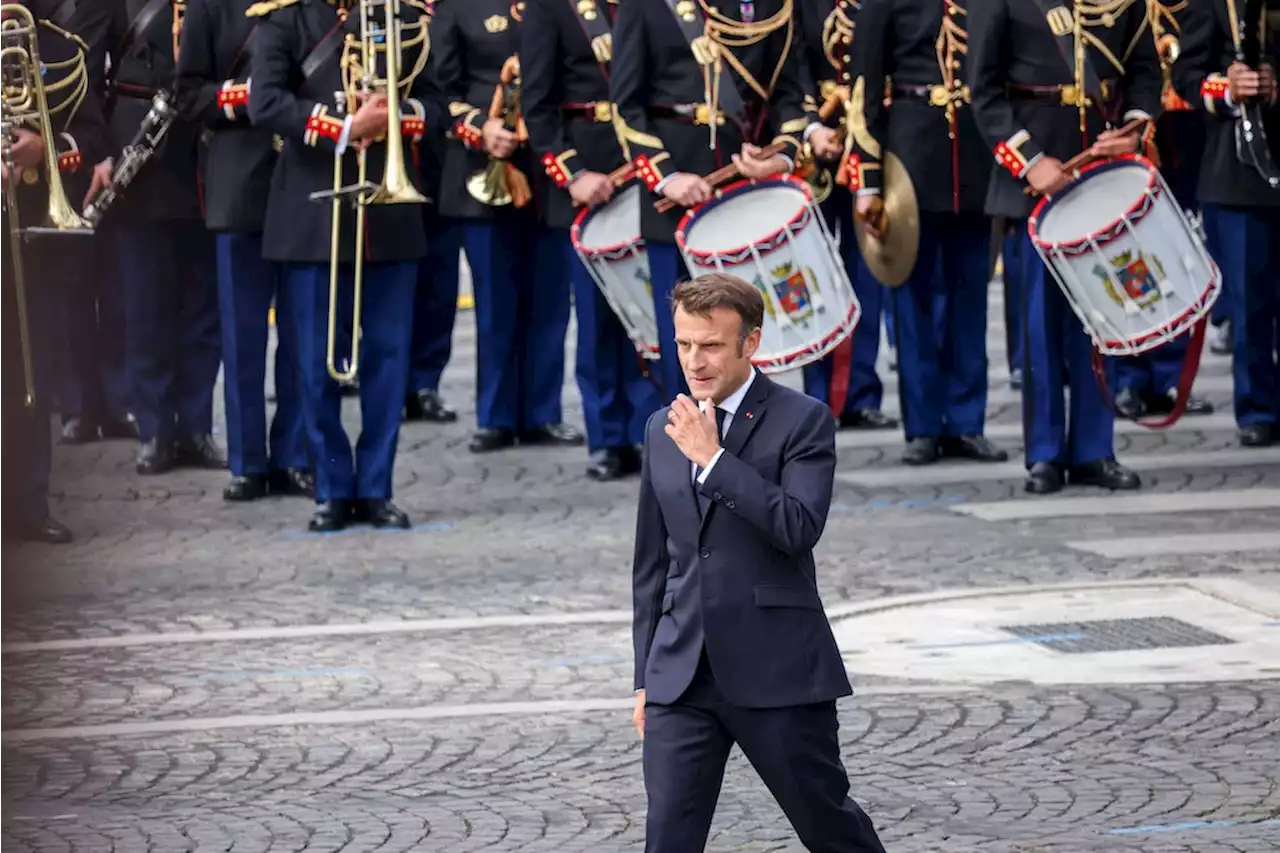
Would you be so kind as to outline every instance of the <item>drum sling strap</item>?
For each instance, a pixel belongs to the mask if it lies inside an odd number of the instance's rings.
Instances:
[[[1104,358],[1095,345],[1092,354],[1092,367],[1094,376],[1105,403],[1118,416],[1151,430],[1165,429],[1177,423],[1185,412],[1192,387],[1199,368],[1206,330],[1211,315],[1206,312],[1205,316],[1196,323],[1189,332],[1189,343],[1178,378],[1173,409],[1164,417],[1156,420],[1132,419],[1126,418],[1117,411],[1111,391]]]

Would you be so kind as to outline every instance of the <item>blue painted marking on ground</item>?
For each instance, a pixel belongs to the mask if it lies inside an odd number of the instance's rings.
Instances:
[[[1265,627],[1280,627],[1280,620],[1276,620],[1278,621],[1274,621],[1264,622],[1263,625]]]
[[[372,531],[381,534],[400,534],[426,532],[441,532],[455,530],[456,523],[440,521],[414,525],[408,531],[394,528],[386,528],[379,530],[363,525],[356,525],[339,531],[329,532],[319,532],[294,530],[288,531],[284,534],[285,538],[290,539],[343,536]]]
[[[1084,639],[1087,635],[1083,633],[1061,633],[1036,636],[994,640],[972,641],[912,646],[918,649],[939,649],[1003,645],[1048,643]]]
[[[938,498],[893,500],[877,499],[858,504],[850,504],[839,502],[831,503],[830,512],[837,514],[843,514],[892,509],[924,509],[954,505],[965,501],[964,496],[952,495],[947,495]]]
[[[1111,829],[1109,834],[1116,835],[1148,834],[1209,829],[1219,829],[1240,826],[1280,826],[1280,819],[1268,819],[1259,821],[1223,820],[1206,821],[1202,820],[1185,822],[1173,824],[1161,824]]]
[[[355,677],[369,675],[369,671],[362,669],[322,668],[300,669],[274,671],[246,671],[222,673],[212,673],[199,676],[200,680],[227,681],[235,681],[259,678],[309,678],[332,677]]]

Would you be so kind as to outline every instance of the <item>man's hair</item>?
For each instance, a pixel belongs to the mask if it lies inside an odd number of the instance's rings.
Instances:
[[[677,284],[671,298],[673,315],[677,308],[682,308],[689,314],[709,318],[715,308],[727,308],[738,314],[741,320],[740,342],[744,341],[749,334],[762,326],[764,315],[764,300],[758,288],[739,277],[724,272],[713,272]]]

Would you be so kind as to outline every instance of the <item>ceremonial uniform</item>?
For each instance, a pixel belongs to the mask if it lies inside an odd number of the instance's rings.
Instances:
[[[1160,170],[1179,206],[1193,214],[1199,206],[1195,198],[1206,134],[1205,116],[1173,91],[1169,75],[1176,53],[1172,53],[1180,30],[1179,15],[1184,16],[1188,3],[1166,6],[1156,0],[1147,0],[1152,29],[1165,77],[1162,98],[1163,113],[1157,119],[1156,144]],[[1149,413],[1166,414],[1174,409],[1178,382],[1185,363],[1190,335],[1186,334],[1143,355],[1116,359],[1116,411],[1125,417],[1137,418]],[[1189,393],[1184,414],[1208,414],[1213,412],[1212,403]]]
[[[283,494],[309,494],[312,487],[299,389],[295,327],[285,291],[279,287],[279,267],[262,256],[262,230],[276,155],[271,133],[250,127],[247,111],[249,91],[248,68],[256,21],[245,16],[251,0],[187,0],[176,90],[179,109],[186,120],[205,125],[209,144],[201,165],[205,221],[216,237],[228,457],[232,480],[223,492],[227,500],[254,500],[272,491]],[[275,299],[277,344],[275,363],[276,412],[270,428],[270,450],[266,425],[265,383],[269,308]]]
[[[433,51],[454,123],[453,137],[446,151],[440,206],[443,215],[465,219],[465,248],[473,279],[477,330],[477,430],[469,446],[472,452],[488,452],[521,443],[569,445],[582,444],[582,434],[562,421],[562,391],[570,299],[570,262],[560,233],[546,226],[545,212],[536,201],[552,187],[528,146],[522,143],[501,167],[492,161],[485,149],[482,130],[495,111],[495,95],[501,82],[506,93],[520,88],[518,59],[524,4],[510,0],[442,0],[432,22]],[[492,165],[502,170],[502,183],[511,190],[512,202],[500,207],[472,197],[467,181]],[[522,137],[520,121],[509,118],[517,137]]]
[[[3,421],[3,492],[5,532],[20,539],[56,543],[71,541],[70,531],[49,516],[48,498],[51,457],[49,418],[56,394],[51,360],[60,341],[57,302],[83,268],[75,260],[85,252],[89,237],[82,233],[34,235],[29,242],[15,242],[11,230],[45,227],[50,195],[47,156],[42,145],[38,165],[10,164],[6,155],[3,268],[2,343],[0,378]],[[86,190],[93,165],[106,158],[105,125],[96,92],[79,90],[86,76],[84,43],[75,35],[48,20],[57,4],[39,0],[25,4],[37,23],[35,39],[40,58],[56,161],[65,199],[75,211]],[[33,382],[27,383],[19,322],[17,264],[21,263],[26,310],[26,333]],[[41,137],[45,129],[33,121],[14,126]],[[6,45],[14,44],[6,27]]]
[[[130,410],[130,380],[126,362],[125,314],[119,264],[117,221],[111,220],[101,223],[91,237],[76,242],[80,250],[62,262],[78,265],[78,271],[71,275],[63,294],[62,314],[66,336],[64,369],[59,380],[60,406],[63,421],[61,443],[74,444],[113,438],[137,439],[137,427]],[[80,0],[69,3],[41,3],[52,11],[52,22],[76,34],[85,42],[87,85],[100,104],[105,91],[106,40],[112,31],[113,12],[109,3]],[[79,209],[83,198],[82,194],[71,200]],[[108,144],[105,154],[115,154]]]
[[[204,226],[197,166],[201,127],[181,120],[172,126],[152,160],[145,165],[108,215],[120,221],[120,260],[125,299],[127,347],[134,410],[142,443],[136,465],[139,474],[160,474],[176,464],[220,468],[226,463],[212,439],[212,396],[221,356],[214,239]],[[113,9],[111,60],[113,69],[108,100],[114,149],[118,151],[132,141],[158,90],[171,88],[176,74],[175,45],[181,43],[174,26],[175,11],[169,0],[116,0]]]
[[[644,376],[635,346],[570,243],[569,229],[578,212],[567,188],[587,171],[607,175],[627,162],[613,127],[609,88],[612,3],[589,0],[528,0],[521,32],[523,102],[530,143],[555,187],[540,197],[548,227],[555,230],[570,272],[577,320],[576,379],[583,401],[588,448],[593,458],[587,475],[601,480],[639,473],[645,422],[661,403],[656,386]]]
[[[1010,219],[1021,234],[1037,199],[1025,193],[1027,173],[1043,155],[1065,162],[1089,146],[1109,123],[1118,127],[1129,119],[1157,116],[1160,106],[1161,74],[1154,43],[1146,32],[1146,5],[1124,0],[1084,0],[1042,11],[1039,3],[1020,0],[988,0],[969,8],[969,61],[973,114],[1000,167],[992,172],[986,212]],[[1023,401],[1028,491],[1044,493],[1061,489],[1064,470],[1073,482],[1095,484],[1114,489],[1139,487],[1138,476],[1114,461],[1113,438],[1114,415],[1094,377],[1091,340],[1026,235],[1020,250],[1025,347]],[[1070,385],[1070,421],[1069,426],[1063,393],[1064,372]]]
[[[249,115],[254,125],[284,140],[273,172],[263,232],[263,256],[284,266],[284,292],[296,322],[304,410],[315,473],[315,497],[319,506],[309,525],[313,531],[336,531],[355,519],[379,526],[409,527],[408,517],[392,503],[393,470],[408,370],[412,310],[418,263],[427,250],[421,210],[412,204],[366,204],[365,232],[356,235],[354,212],[348,198],[341,202],[337,313],[352,311],[357,239],[363,255],[362,316],[358,371],[362,427],[354,453],[342,423],[340,389],[328,372],[326,348],[330,309],[330,260],[333,207],[330,201],[311,201],[310,193],[333,190],[336,155],[340,155],[344,186],[358,180],[357,154],[348,141],[355,109],[345,90],[341,62],[346,45],[358,56],[360,15],[325,0],[270,0],[250,8],[249,14],[260,22],[251,63]],[[421,177],[410,153],[412,141],[443,130],[445,103],[426,60],[426,33],[415,6],[404,2],[400,7],[404,47],[400,64],[401,126],[408,177],[421,192]],[[386,142],[374,142],[366,151],[368,180],[379,184],[387,170]],[[381,62],[368,72],[380,76],[386,71]]]
[[[1207,114],[1208,128],[1197,195],[1203,211],[1207,242],[1223,275],[1224,292],[1229,298],[1234,339],[1233,366],[1235,416],[1242,445],[1265,446],[1280,441],[1280,358],[1276,351],[1280,330],[1280,118],[1277,102],[1258,96],[1242,106],[1232,100],[1226,72],[1239,51],[1245,64],[1256,70],[1263,64],[1280,65],[1276,52],[1280,36],[1265,18],[1265,3],[1241,1],[1229,6],[1227,0],[1205,0],[1188,8],[1183,29],[1182,54],[1172,71],[1177,94]],[[1263,125],[1267,137],[1252,150],[1241,138],[1242,111],[1248,110],[1250,120]]]
[[[786,144],[783,153],[794,164],[804,137],[819,121],[811,102],[806,109],[799,51],[793,43],[795,25],[791,0],[736,1],[732,0],[622,0],[614,24],[610,90],[618,115],[619,131],[640,175],[653,195],[641,203],[641,232],[646,242],[661,354],[663,385],[668,398],[688,391],[676,353],[670,297],[676,281],[689,276],[674,240],[674,230],[685,210],[679,207],[660,215],[654,208],[667,179],[681,173],[703,176],[729,163],[745,142],[760,142],[771,137]]]
[[[987,299],[991,224],[982,211],[991,166],[970,109],[964,64],[966,9],[954,0],[868,0],[860,13],[853,55],[856,78],[852,94],[854,152],[850,162],[851,184],[860,196],[882,192],[881,147],[900,157],[912,179],[920,212],[919,255],[906,283],[892,291],[899,385],[907,447],[903,460],[909,464],[930,464],[942,456],[959,456],[985,461],[1003,461],[1008,456],[983,438],[987,392]],[[883,107],[886,78],[892,78],[891,107]]]
[[[820,208],[839,246],[840,255],[863,312],[855,332],[826,357],[804,368],[805,392],[831,405],[842,426],[860,428],[894,428],[898,422],[880,412],[883,386],[875,368],[879,350],[884,289],[862,262],[855,233],[853,196],[846,185],[836,184]],[[811,82],[824,101],[832,97],[847,98],[853,80],[849,66],[858,4],[853,0],[797,0],[796,19],[804,50],[801,56],[804,80]],[[836,108],[831,124],[843,119],[844,109]]]

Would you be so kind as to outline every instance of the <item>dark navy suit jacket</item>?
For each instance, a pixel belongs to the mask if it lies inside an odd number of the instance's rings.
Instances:
[[[836,460],[834,419],[825,404],[756,375],[722,442],[725,450],[700,487],[693,481],[691,464],[665,432],[667,408],[658,411],[648,420],[639,505],[633,579],[636,689],[646,689],[646,702],[669,705],[679,699],[693,678],[704,644],[716,686],[731,705],[749,708],[776,708],[833,700],[853,692],[819,596],[812,552],[824,529],[831,498]],[[709,502],[702,514],[695,489]]]

